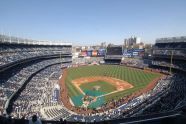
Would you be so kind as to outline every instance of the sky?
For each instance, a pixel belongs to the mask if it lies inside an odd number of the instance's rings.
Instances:
[[[136,36],[141,37],[142,41],[146,43],[154,43],[156,38],[178,36],[186,36],[186,0],[0,0],[0,33],[24,38],[28,38],[38,40],[54,40],[66,42],[70,42],[75,45],[93,45],[100,44],[100,42],[104,42],[116,44],[123,44],[124,39],[132,36]]]

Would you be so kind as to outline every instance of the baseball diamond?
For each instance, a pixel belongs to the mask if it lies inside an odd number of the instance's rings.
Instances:
[[[116,65],[88,65],[90,66],[85,66],[69,68],[64,71],[62,80],[60,80],[63,93],[61,93],[61,97],[63,102],[64,95],[66,92],[66,98],[74,104],[69,105],[70,103],[69,101],[67,106],[71,106],[88,108],[93,109],[97,109],[106,103],[113,100],[117,100],[121,98],[122,97],[134,94],[136,94],[141,91],[148,87],[149,85],[159,79],[163,75],[159,73],[156,73],[128,67]],[[67,101],[67,99],[64,100]]]

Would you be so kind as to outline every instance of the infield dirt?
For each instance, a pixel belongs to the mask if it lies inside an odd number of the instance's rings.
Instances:
[[[95,82],[100,80],[103,81],[107,82],[111,84],[116,87],[116,91],[114,91],[104,95],[103,96],[114,93],[124,90],[131,88],[133,88],[133,85],[125,81],[110,77],[104,76],[94,76],[90,77],[86,77],[80,78],[73,80],[72,81],[72,82],[77,89],[83,94],[85,95],[85,94],[81,88],[80,89],[80,85],[85,84],[83,83],[87,83],[91,82],[89,83]]]

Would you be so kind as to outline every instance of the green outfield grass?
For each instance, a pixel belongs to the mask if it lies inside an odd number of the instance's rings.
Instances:
[[[160,74],[152,73],[148,72],[144,72],[143,70],[136,69],[123,66],[113,65],[95,65],[93,66],[84,66],[76,68],[69,68],[67,71],[68,75],[65,81],[66,85],[68,89],[68,93],[71,98],[75,96],[79,96],[82,95],[80,91],[76,89],[76,88],[71,81],[75,79],[83,77],[96,76],[107,76],[119,79],[126,81],[130,83],[134,86],[133,88],[122,91],[108,95],[104,97],[105,102],[107,102],[114,99],[118,99],[125,96],[130,94],[143,88],[149,84],[152,80],[162,75]],[[103,89],[107,91],[108,89],[109,91],[110,87],[104,86],[104,88]],[[89,87],[88,84],[86,87],[90,89],[91,89],[91,82]]]
[[[113,85],[107,82],[99,80],[99,81],[92,82],[88,82],[80,85],[81,90],[82,89],[85,94],[86,94],[90,92],[91,92],[93,96],[98,96],[112,92],[116,90],[116,87]],[[95,86],[99,86],[100,88],[97,90],[94,89]]]

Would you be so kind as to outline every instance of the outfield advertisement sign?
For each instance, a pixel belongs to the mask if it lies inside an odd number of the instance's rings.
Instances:
[[[123,51],[123,55],[127,57],[140,56],[144,55],[145,49],[126,49]]]
[[[99,49],[98,52],[98,56],[105,56],[106,50],[104,49]]]

